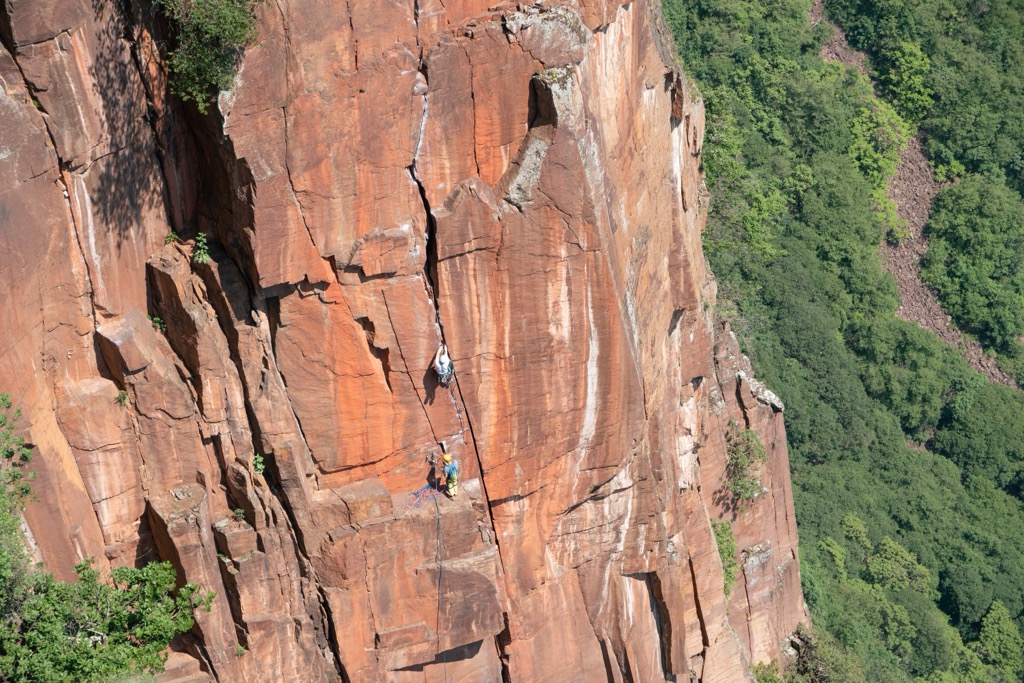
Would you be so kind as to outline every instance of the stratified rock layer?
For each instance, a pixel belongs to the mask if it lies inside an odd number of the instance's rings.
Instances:
[[[167,38],[151,5],[68,1],[44,10],[28,0],[0,3],[0,267],[3,389],[18,398],[40,476],[27,521],[46,566],[65,579],[76,561],[92,555],[101,567],[169,559],[186,580],[216,591],[213,607],[174,648],[164,680],[573,681],[751,680],[749,662],[776,660],[803,613],[781,402],[754,379],[729,332],[713,325],[715,289],[700,248],[706,203],[700,167],[704,109],[675,65],[655,10],[644,1],[582,0],[525,7],[472,0],[262,4],[260,42],[244,56],[233,91],[221,95],[216,116],[201,119],[166,93],[166,70],[154,46]],[[757,430],[770,456],[757,475],[767,491],[738,510],[726,490],[727,431],[731,423]],[[743,573],[728,603],[710,519],[731,520]],[[440,442],[462,461],[462,492],[454,501],[430,494]],[[448,343],[458,371],[451,388],[440,387],[428,366],[440,342]],[[212,261],[199,263],[191,239],[199,229],[210,237]]]

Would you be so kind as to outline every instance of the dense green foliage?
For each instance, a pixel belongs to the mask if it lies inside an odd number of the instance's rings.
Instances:
[[[920,121],[930,156],[949,177],[970,173],[1004,174],[1012,187],[1024,192],[1024,124],[1019,113],[1024,110],[1024,7],[1014,0],[987,0],[983,3],[964,0],[825,0],[829,15],[843,27],[852,45],[871,54],[881,82],[902,112]]]
[[[720,311],[726,311],[760,375],[785,402],[805,593],[822,646],[792,674],[800,681],[951,681],[994,680],[1005,667],[981,645],[982,622],[998,600],[1018,629],[1024,624],[1024,512],[1021,502],[1021,393],[990,385],[935,336],[894,316],[899,303],[894,280],[883,270],[877,247],[895,225],[878,196],[914,123],[929,120],[940,103],[931,73],[942,64],[924,43],[903,38],[892,46],[879,82],[894,104],[880,102],[867,78],[817,57],[827,27],[808,24],[808,0],[664,0],[665,13],[687,70],[698,82],[709,116],[703,159],[712,198],[704,245],[719,282]]]
[[[197,586],[188,583],[176,590],[176,572],[169,563],[151,563],[140,569],[125,567],[113,569],[109,586],[87,560],[75,568],[79,580],[73,583],[58,582],[48,573],[33,568],[25,548],[19,511],[28,498],[26,478],[19,478],[14,486],[0,486],[0,681],[89,683],[95,681],[108,681],[149,670],[162,670],[165,657],[161,653],[176,634],[189,630],[193,624],[193,610],[202,604],[208,608],[213,594],[201,595]],[[7,461],[28,461],[24,441],[13,433],[14,412],[0,432],[0,440]],[[12,403],[4,394],[0,399],[5,416]],[[9,448],[20,457],[6,456]]]
[[[15,434],[15,424],[21,414],[20,410],[14,409],[9,394],[3,393],[0,397],[0,487],[3,491],[5,501],[8,497],[22,505],[30,494],[30,481],[34,475],[25,471],[25,467],[31,459],[31,449],[27,447],[24,437]]]
[[[729,597],[737,581],[740,567],[737,557],[737,549],[731,523],[724,521],[712,520],[712,528],[715,538],[723,570],[723,584],[725,597]]]
[[[204,114],[218,91],[230,89],[236,73],[236,65],[243,51],[255,42],[258,34],[255,12],[260,0],[156,0],[171,22],[175,37],[175,44],[168,57],[172,90],[184,99],[194,101]]]
[[[938,291],[945,309],[960,327],[1000,354],[1000,364],[1024,383],[1024,346],[1019,342],[1024,330],[1024,192],[1024,105],[1024,6],[1013,0],[972,1],[944,0],[897,2],[890,0],[825,0],[829,12],[846,30],[853,45],[871,54],[874,69],[883,90],[903,116],[920,124],[926,147],[940,177],[963,179],[940,192],[927,230],[932,237],[924,274],[927,283]]]
[[[112,586],[100,581],[98,572],[87,562],[77,566],[78,581],[71,583],[58,582],[48,573],[37,571],[27,572],[15,590],[20,594],[18,609],[0,625],[0,670],[13,681],[66,681],[70,683],[111,680],[147,670],[162,670],[165,657],[161,653],[174,636],[191,628],[193,624],[193,611],[201,602],[196,585],[187,584],[173,596],[176,572],[169,563],[151,563],[140,569],[121,567],[114,569],[111,576]]]
[[[766,491],[757,475],[758,468],[767,461],[767,453],[756,432],[750,429],[742,428],[737,421],[730,419],[726,435],[727,447],[726,478],[725,483],[726,493],[732,506],[740,509]]]
[[[953,317],[958,327],[975,334],[985,343],[1000,350],[1016,354],[1020,346],[1017,338],[1024,334],[1024,200],[1013,190],[989,177],[972,175],[941,192],[936,199],[929,222],[930,244],[922,273],[923,280],[940,294],[944,307]]]

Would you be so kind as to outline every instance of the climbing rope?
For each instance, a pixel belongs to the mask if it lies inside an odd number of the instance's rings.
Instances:
[[[436,535],[437,543],[438,581],[438,592],[437,611],[435,624],[437,632],[437,650],[435,654],[440,650],[443,666],[443,681],[447,683],[447,672],[446,651],[441,650],[441,643],[443,636],[442,610],[441,609],[443,597],[443,569],[441,537],[441,522],[438,499],[435,494],[434,499],[437,528]]]
[[[438,595],[435,622],[435,629],[437,636],[437,643],[435,655],[440,654],[443,666],[443,679],[446,683],[448,679],[447,672],[446,651],[441,651],[441,644],[443,636],[442,608],[443,594],[443,568],[441,534],[441,519],[438,499],[440,492],[437,487],[430,484],[426,484],[410,494],[412,499],[406,509],[417,509],[426,501],[432,499],[435,507],[436,521],[436,558],[438,565]]]
[[[415,509],[420,507],[426,501],[432,498],[436,501],[437,496],[441,493],[434,485],[428,484],[411,493],[412,499],[406,509]]]

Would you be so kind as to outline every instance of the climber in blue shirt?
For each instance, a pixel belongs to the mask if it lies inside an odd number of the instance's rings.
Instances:
[[[459,477],[459,462],[449,453],[445,452],[443,456],[444,465],[442,471],[445,481],[445,492],[448,497],[453,500],[457,494]]]

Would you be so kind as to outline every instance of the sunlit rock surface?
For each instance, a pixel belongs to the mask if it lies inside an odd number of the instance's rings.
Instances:
[[[43,561],[62,579],[86,556],[102,567],[169,559],[181,577],[217,592],[211,611],[174,644],[164,681],[581,681],[750,680],[749,663],[780,659],[788,636],[804,616],[781,402],[752,376],[730,333],[714,323],[715,286],[700,249],[706,204],[700,161],[704,118],[702,102],[672,60],[673,49],[650,4],[596,0],[527,6],[465,0],[262,4],[260,41],[245,54],[235,84],[206,119],[168,95],[157,46],[167,35],[150,4],[7,0],[0,8],[0,267],[3,387],[25,410],[20,425],[35,448],[36,498],[25,515]],[[728,421],[757,430],[770,458],[756,474],[767,490],[744,511],[733,510],[724,487]],[[462,492],[454,502],[419,489],[434,479],[430,461],[442,441],[462,461]],[[743,568],[728,603],[710,522],[731,520]],[[458,370],[450,390],[438,386],[429,362],[443,339]],[[192,262],[195,230],[209,234],[211,263]]]

